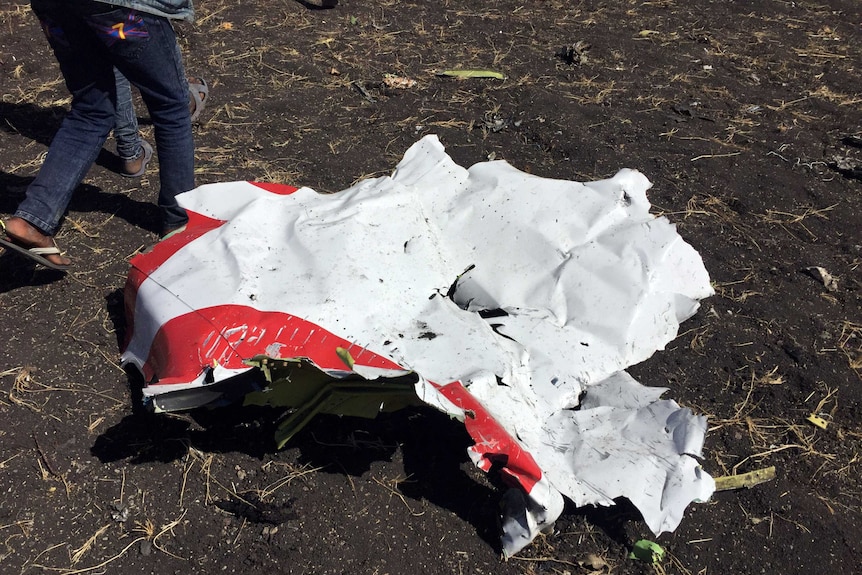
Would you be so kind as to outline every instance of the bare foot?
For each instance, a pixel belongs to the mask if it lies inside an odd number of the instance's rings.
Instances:
[[[5,223],[6,234],[11,241],[16,244],[27,249],[36,247],[43,248],[48,248],[57,247],[53,237],[44,234],[28,222],[18,217],[11,217]],[[71,264],[71,259],[61,254],[48,254],[44,256],[48,261],[60,266],[67,266]]]

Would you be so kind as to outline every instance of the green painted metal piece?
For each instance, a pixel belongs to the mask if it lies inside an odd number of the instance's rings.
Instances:
[[[392,378],[366,379],[356,374],[347,372],[341,377],[323,371],[306,358],[275,359],[264,356],[258,356],[246,361],[247,364],[259,368],[269,384],[265,389],[247,394],[244,401],[245,405],[284,407],[291,410],[280,423],[275,437],[278,448],[282,447],[317,414],[329,414],[373,418],[380,412],[391,412],[410,406],[424,405],[415,392],[416,375],[412,373]],[[352,359],[348,354],[341,359],[349,358],[352,366]]]

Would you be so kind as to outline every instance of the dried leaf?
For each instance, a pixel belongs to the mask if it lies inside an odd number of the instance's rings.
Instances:
[[[505,79],[504,75],[496,71],[484,69],[458,69],[454,70],[446,70],[438,72],[437,75],[444,76],[448,76],[462,78],[488,78]]]
[[[738,475],[724,476],[715,478],[716,491],[722,491],[754,486],[764,482],[769,481],[775,478],[776,471],[774,466],[769,467]]]

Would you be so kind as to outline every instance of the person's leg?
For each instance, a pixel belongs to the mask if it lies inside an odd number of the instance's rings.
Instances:
[[[130,83],[118,70],[114,68],[117,99],[116,106],[115,123],[113,134],[116,142],[117,154],[120,160],[117,170],[123,177],[140,177],[145,173],[147,165],[153,156],[153,148],[140,135],[136,112],[134,108]]]
[[[129,81],[115,67],[116,103],[115,123],[113,133],[117,148],[117,153],[121,159],[126,160],[137,157],[141,149],[141,139],[135,110],[133,105],[131,87]]]
[[[31,5],[40,21],[59,64],[72,98],[71,109],[64,119],[49,148],[48,153],[35,179],[28,187],[26,196],[17,209],[14,217],[7,222],[7,236],[27,247],[46,247],[53,244],[53,236],[76,188],[96,159],[114,123],[115,83],[111,64],[100,54],[91,34],[65,3],[51,0],[32,0]],[[67,263],[68,259],[61,256],[51,256]]]
[[[12,217],[7,222],[0,221],[0,227],[5,238],[0,239],[2,250],[11,249],[20,253],[44,266],[59,270],[65,270],[71,264],[71,260],[63,255],[52,236],[44,234],[28,222],[18,217]]]
[[[159,160],[160,184],[159,205],[163,211],[162,232],[167,232],[182,226],[187,222],[187,214],[176,203],[176,195],[194,188],[194,147],[189,110],[189,90],[172,25],[167,19],[143,13],[124,11],[130,15],[125,25],[146,34],[146,41],[132,51],[130,43],[117,42],[109,48],[115,65],[126,78],[138,88],[147,107],[154,126],[155,137]],[[101,25],[111,29],[106,19]]]

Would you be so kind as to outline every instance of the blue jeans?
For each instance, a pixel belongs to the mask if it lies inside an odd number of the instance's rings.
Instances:
[[[187,214],[176,203],[176,195],[194,188],[194,148],[188,103],[188,87],[171,22],[165,18],[89,0],[31,0],[31,7],[39,19],[59,64],[72,98],[71,108],[50,146],[44,163],[15,214],[49,235],[54,235],[75,190],[95,160],[114,124],[117,100],[115,68],[139,89],[153,123],[159,160],[160,190],[158,204],[162,209],[162,231],[173,229],[187,223]]]
[[[118,156],[125,161],[136,158],[141,149],[142,144],[138,126],[137,115],[133,103],[130,82],[115,68],[116,101],[115,112],[115,124],[113,131]]]

